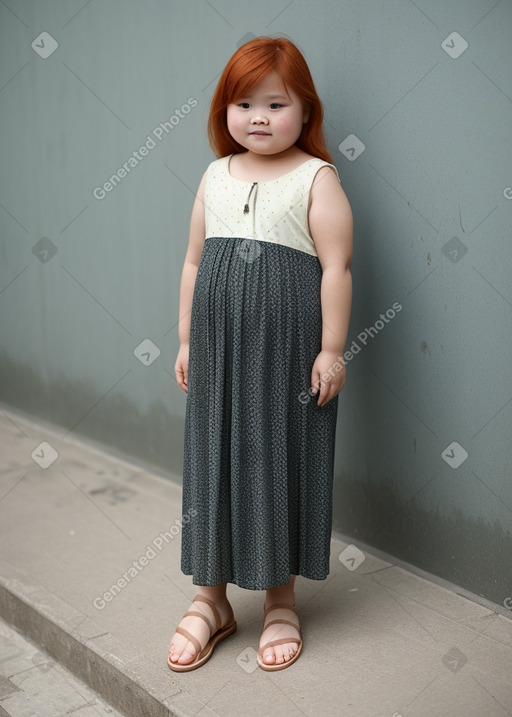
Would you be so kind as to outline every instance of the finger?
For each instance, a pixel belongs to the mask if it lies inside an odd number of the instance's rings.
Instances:
[[[175,366],[175,370],[176,380],[180,388],[186,392],[187,390],[187,386],[188,378],[185,374],[183,370],[180,366],[176,367]]]
[[[326,404],[338,395],[341,390],[343,386],[343,382],[341,385],[332,384],[328,384],[322,400],[322,405]]]
[[[322,405],[326,405],[330,401],[339,393],[343,384],[339,385],[340,384],[336,382],[330,381],[324,383],[323,389],[322,400]]]
[[[314,370],[313,369],[311,376],[311,391],[313,395],[317,395],[318,391],[319,391],[321,382],[320,379],[320,375],[318,371]]]
[[[318,395],[317,405],[320,406],[324,405],[328,399],[329,388],[329,384],[325,382],[320,382],[320,389]]]

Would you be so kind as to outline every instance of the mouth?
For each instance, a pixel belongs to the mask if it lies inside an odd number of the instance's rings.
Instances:
[[[270,136],[270,133],[265,132],[261,131],[250,132],[251,135]]]

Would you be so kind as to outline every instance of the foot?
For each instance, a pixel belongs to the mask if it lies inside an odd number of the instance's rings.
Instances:
[[[288,637],[299,638],[301,637],[299,629],[300,625],[297,615],[291,610],[284,608],[276,608],[267,615],[265,622],[267,623],[272,620],[279,619],[287,620],[296,624],[296,628],[291,625],[283,624],[277,624],[271,625],[263,630],[259,645],[260,648],[267,643],[277,639],[283,639]],[[299,647],[297,642],[285,643],[271,647],[266,648],[263,653],[263,659],[264,663],[269,665],[282,664],[289,661],[295,654]],[[265,609],[269,608],[273,603],[265,601]],[[289,604],[293,607],[293,601]]]
[[[169,650],[169,658],[171,662],[182,665],[190,663],[194,661],[197,654],[196,649],[193,644],[183,635],[176,632],[172,639]],[[211,634],[207,623],[202,619],[196,616],[187,616],[182,619],[179,626],[187,631],[198,640],[202,648],[206,645],[210,638]],[[230,604],[227,598],[215,600],[215,605],[219,613],[221,621],[220,627],[225,627],[233,621],[233,612]],[[200,601],[194,601],[188,609],[193,611],[200,612],[208,619],[213,627],[215,624],[215,616],[211,607],[207,603]]]

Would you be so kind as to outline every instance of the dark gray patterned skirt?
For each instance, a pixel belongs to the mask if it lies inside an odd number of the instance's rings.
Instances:
[[[183,574],[192,575],[194,584],[208,586],[229,582],[248,589],[263,590],[288,583],[291,573],[320,581],[328,576],[332,517],[332,487],[338,396],[319,408],[316,396],[309,396],[312,365],[321,348],[322,322],[320,292],[322,270],[318,258],[295,249],[262,241],[237,238],[208,237],[205,241],[194,289],[191,320],[188,393],[186,407],[183,480],[183,514],[191,519],[183,522],[181,567]]]

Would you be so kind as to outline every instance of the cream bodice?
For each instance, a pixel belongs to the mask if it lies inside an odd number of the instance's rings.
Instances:
[[[255,183],[236,179],[232,177],[229,171],[229,162],[233,154],[211,162],[207,169],[205,188],[205,207],[206,237],[235,237],[261,240],[290,247],[317,257],[314,242],[309,232],[307,215],[310,189],[315,175],[322,166],[329,166],[334,170],[339,181],[339,175],[335,166],[319,158],[311,158],[293,170],[273,180]]]

